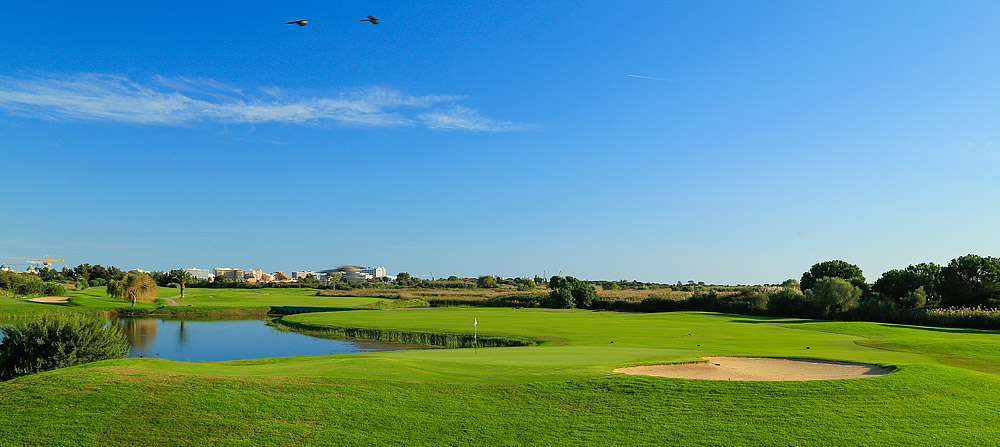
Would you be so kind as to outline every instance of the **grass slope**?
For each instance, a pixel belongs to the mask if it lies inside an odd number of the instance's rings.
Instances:
[[[805,322],[702,313],[633,314],[525,309],[429,309],[295,315],[289,319],[318,326],[365,327],[471,333],[473,317],[481,334],[512,335],[547,340],[535,347],[408,351],[193,364],[160,360],[115,360],[29,376],[0,384],[0,437],[6,445],[153,445],[429,445],[483,444],[500,445],[953,445],[990,444],[1000,433],[995,423],[1000,376],[987,372],[997,356],[997,333],[952,332],[866,323]],[[878,378],[812,382],[718,382],[615,375],[610,369],[622,365],[693,360],[700,356],[733,354],[824,358],[898,365],[898,372]],[[962,368],[933,348],[944,341],[961,352]]]

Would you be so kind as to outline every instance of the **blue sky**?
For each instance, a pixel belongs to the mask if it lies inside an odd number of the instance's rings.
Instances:
[[[566,274],[584,278],[757,284],[797,278],[815,262],[839,258],[860,265],[870,282],[889,269],[927,261],[944,264],[963,254],[999,255],[1000,129],[1000,2],[617,2],[514,4],[475,2],[172,2],[163,4],[96,2],[54,6],[24,2],[2,6],[0,14],[0,256],[65,258],[70,266],[85,262],[131,268],[234,267],[274,270],[322,269],[350,263],[438,276]],[[305,28],[282,22],[309,19]],[[371,13],[380,25],[359,21]]]

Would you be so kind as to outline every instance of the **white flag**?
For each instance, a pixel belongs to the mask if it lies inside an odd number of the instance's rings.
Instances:
[[[477,318],[474,318],[474,327],[478,325],[478,321]]]

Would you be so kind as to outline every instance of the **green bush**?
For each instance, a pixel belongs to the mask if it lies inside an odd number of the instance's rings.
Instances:
[[[6,336],[0,344],[0,380],[6,380],[29,374],[107,359],[123,358],[127,356],[129,348],[125,336],[116,325],[107,325],[103,319],[91,317],[51,315],[19,325],[0,325],[0,330]]]
[[[823,277],[816,281],[811,289],[806,292],[805,297],[822,318],[830,318],[840,312],[847,311],[857,306],[858,300],[862,294],[862,290],[844,279],[837,277]]]
[[[476,283],[477,287],[482,288],[494,288],[498,287],[497,281],[494,277],[490,276],[482,275],[484,276],[479,276]]]
[[[45,283],[44,294],[48,296],[66,296],[66,289],[62,284],[49,282],[51,283]]]
[[[549,293],[549,297],[542,303],[543,307],[562,308],[581,308],[586,309],[591,307],[591,303],[597,299],[597,294],[594,286],[579,280],[571,276],[563,277],[557,276],[553,276],[549,283],[549,288],[553,290]]]

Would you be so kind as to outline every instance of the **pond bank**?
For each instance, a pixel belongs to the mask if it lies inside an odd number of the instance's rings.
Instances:
[[[269,324],[276,328],[318,337],[340,339],[355,339],[436,346],[450,348],[494,347],[529,346],[537,345],[540,341],[528,338],[514,337],[481,336],[475,337],[462,334],[454,334],[408,331],[390,329],[347,327],[316,325],[288,321],[284,318],[271,320]]]

